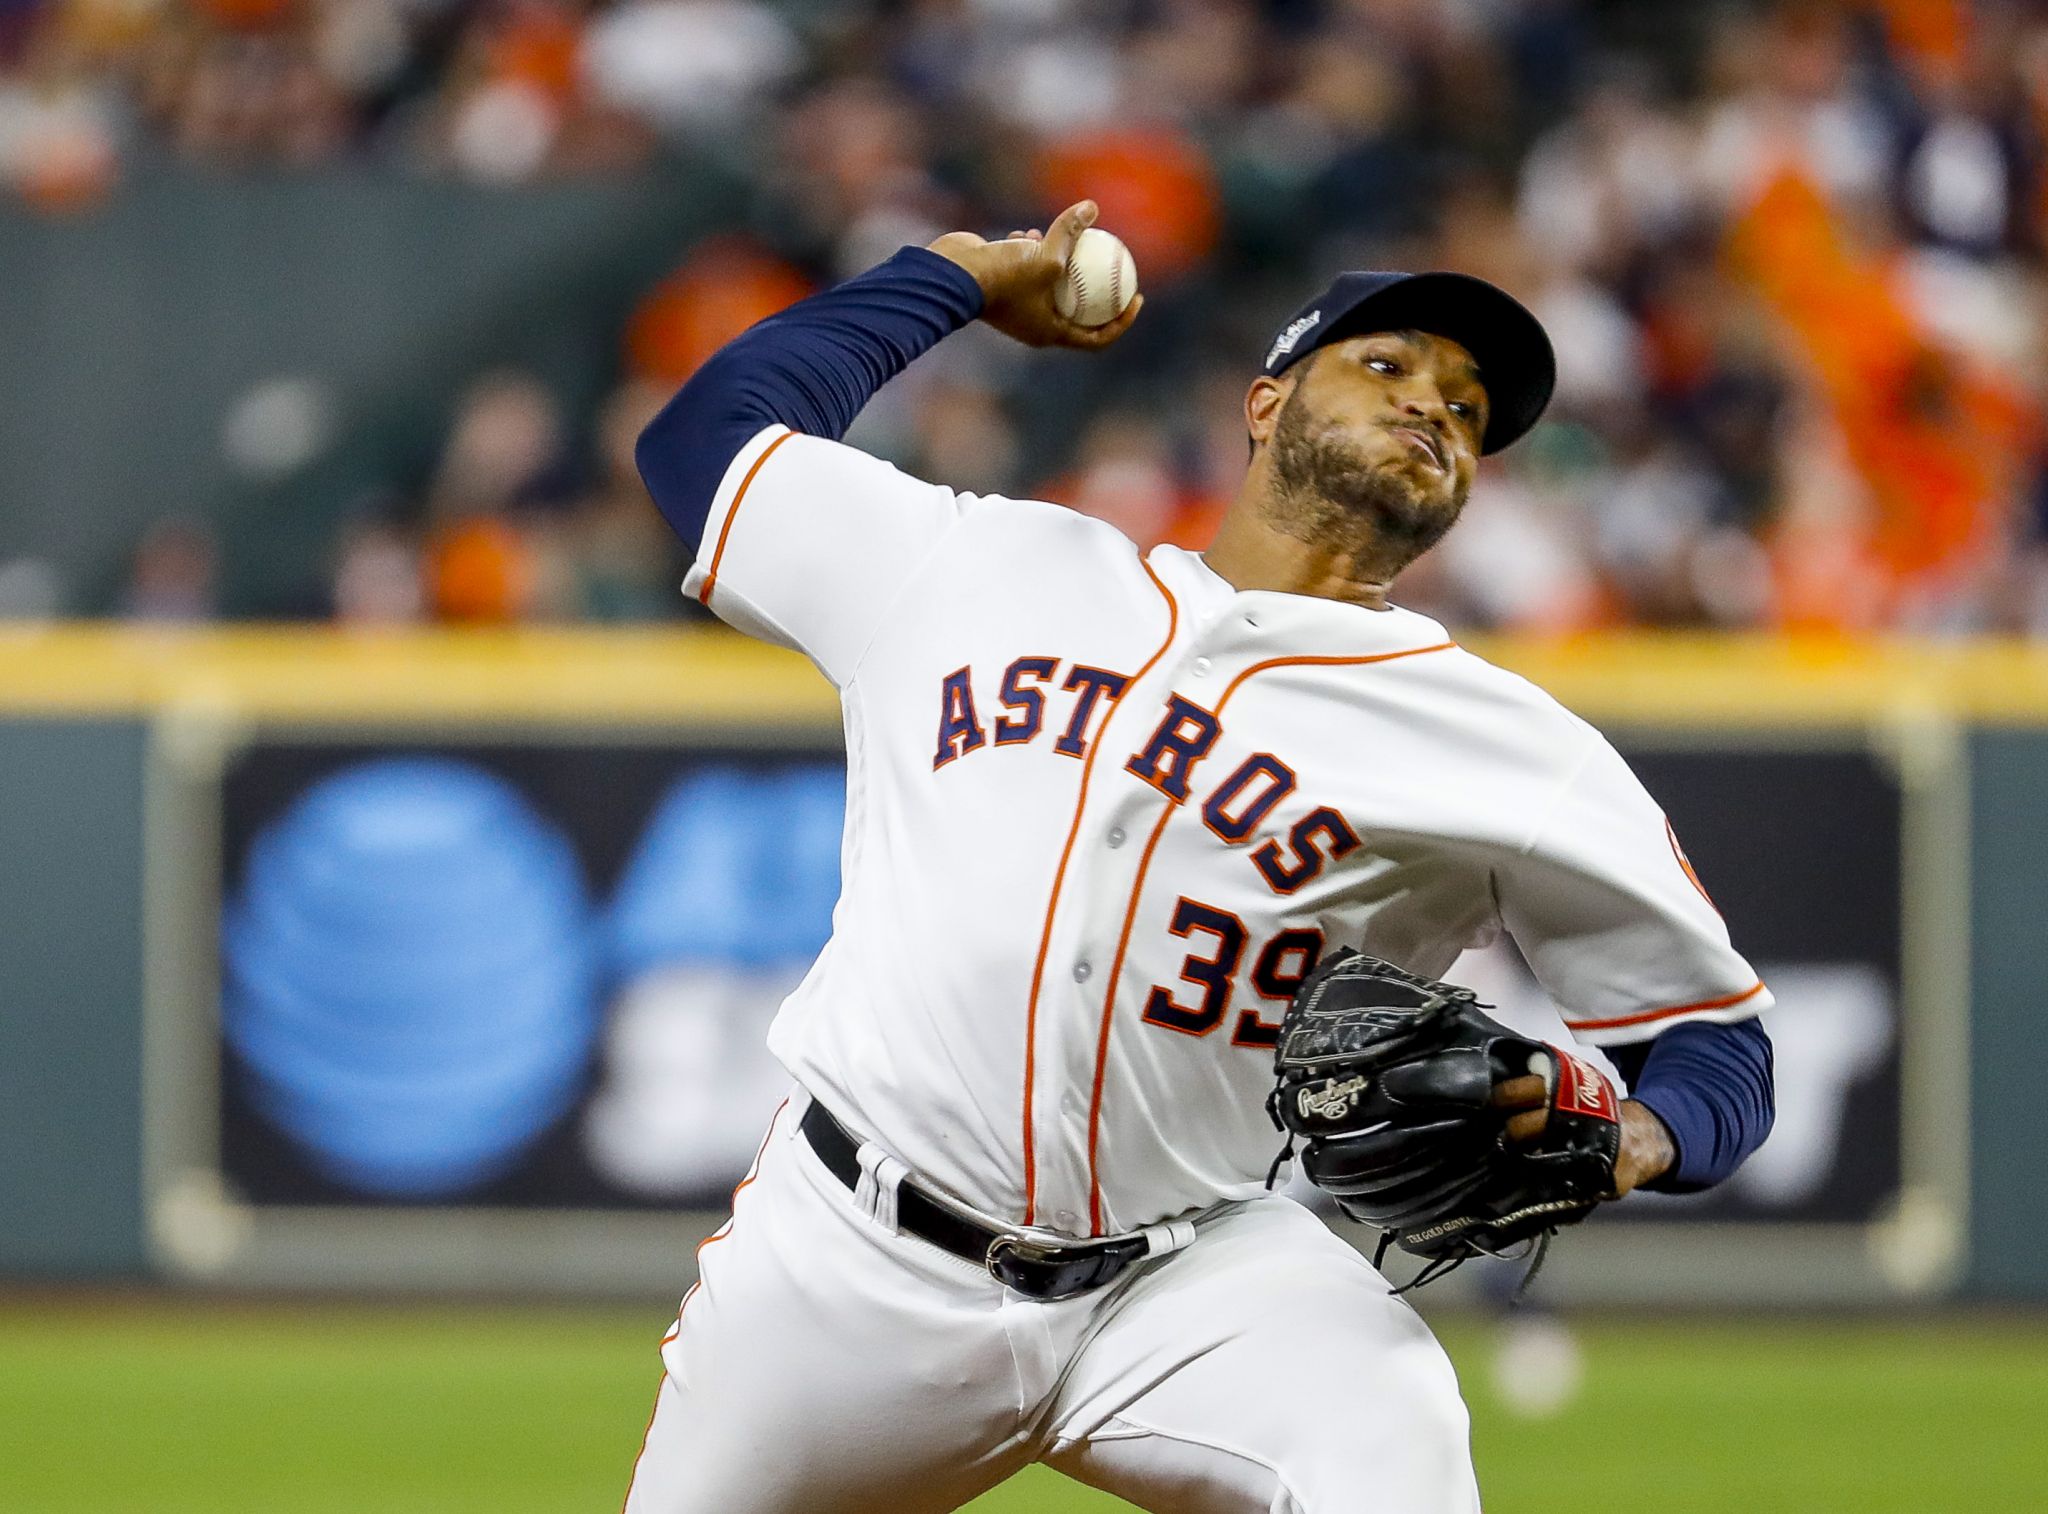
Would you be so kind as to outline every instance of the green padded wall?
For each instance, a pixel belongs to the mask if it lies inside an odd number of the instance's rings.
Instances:
[[[2048,1146],[2042,1111],[2041,1050],[2048,1042],[2048,731],[1982,729],[1973,736],[1972,789],[1973,1000],[1972,1045],[1973,1157],[1972,1290],[1986,1297],[2048,1300],[2048,1208],[2043,1202]]]
[[[616,376],[622,324],[637,298],[680,259],[706,228],[734,218],[731,178],[705,164],[505,190],[355,168],[234,179],[163,164],[144,164],[104,208],[79,218],[44,219],[0,199],[0,562],[22,554],[50,560],[66,583],[68,613],[101,613],[109,607],[134,539],[163,516],[212,518],[223,539],[232,614],[296,613],[322,575],[339,517],[428,466],[455,393],[483,369],[512,363],[534,370],[579,411]],[[334,400],[333,447],[304,472],[263,483],[235,476],[223,459],[223,423],[238,397],[281,376],[315,379]]]
[[[140,1029],[142,998],[142,886],[144,730],[138,721],[0,720],[0,1276],[125,1276],[144,1268],[140,1153]]]

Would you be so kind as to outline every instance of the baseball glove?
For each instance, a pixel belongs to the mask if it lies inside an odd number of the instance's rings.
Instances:
[[[1430,1261],[1412,1288],[1479,1254],[1498,1255],[1525,1241],[1537,1255],[1558,1227],[1580,1220],[1613,1192],[1620,1141],[1619,1097],[1613,1083],[1595,1068],[1556,1047],[1519,1036],[1487,1015],[1470,990],[1412,975],[1382,960],[1345,948],[1325,959],[1304,982],[1283,1020],[1269,1111],[1289,1139],[1273,1171],[1299,1146],[1303,1172],[1349,1215],[1384,1232],[1376,1264],[1391,1244]],[[1506,1123],[1515,1111],[1495,1105],[1495,1088],[1508,1079],[1534,1073],[1544,1077],[1548,1113],[1541,1134],[1528,1143],[1510,1143]]]

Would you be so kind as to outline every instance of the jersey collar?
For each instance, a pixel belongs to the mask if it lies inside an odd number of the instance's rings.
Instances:
[[[1439,622],[1396,605],[1380,610],[1345,601],[1272,590],[1238,590],[1208,566],[1200,554],[1163,543],[1147,554],[1147,562],[1180,600],[1195,626],[1208,626],[1234,614],[1238,622],[1228,634],[1281,650],[1337,656],[1372,656],[1439,645],[1451,639]]]

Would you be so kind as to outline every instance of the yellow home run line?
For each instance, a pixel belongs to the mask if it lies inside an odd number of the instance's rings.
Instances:
[[[439,630],[357,633],[310,627],[245,627],[160,631],[101,625],[67,625],[28,632],[0,630],[0,716],[135,715],[208,708],[249,718],[319,721],[364,720],[801,724],[836,724],[836,700],[829,686],[803,658],[715,630]]]
[[[714,628],[343,631],[317,627],[232,627],[166,631],[93,623],[31,628],[0,626],[0,716],[139,715],[206,707],[246,717],[314,721],[729,723],[813,726],[837,721],[833,692],[803,658]],[[1905,717],[1942,717],[1992,723],[2048,723],[2048,649],[2024,643],[1613,633],[1567,638],[1473,638],[1472,649],[1528,677],[1595,722],[1707,725],[1838,726]]]

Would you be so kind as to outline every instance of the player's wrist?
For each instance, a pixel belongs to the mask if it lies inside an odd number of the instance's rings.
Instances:
[[[1621,1142],[1615,1170],[1616,1197],[1622,1196],[1665,1175],[1675,1166],[1677,1158],[1676,1143],[1669,1129],[1658,1115],[1646,1105],[1631,1099],[1621,1103]]]
[[[997,272],[986,255],[987,243],[971,233],[950,233],[918,249],[905,249],[922,253],[943,261],[959,271],[968,282],[972,282],[984,308],[995,288]]]

